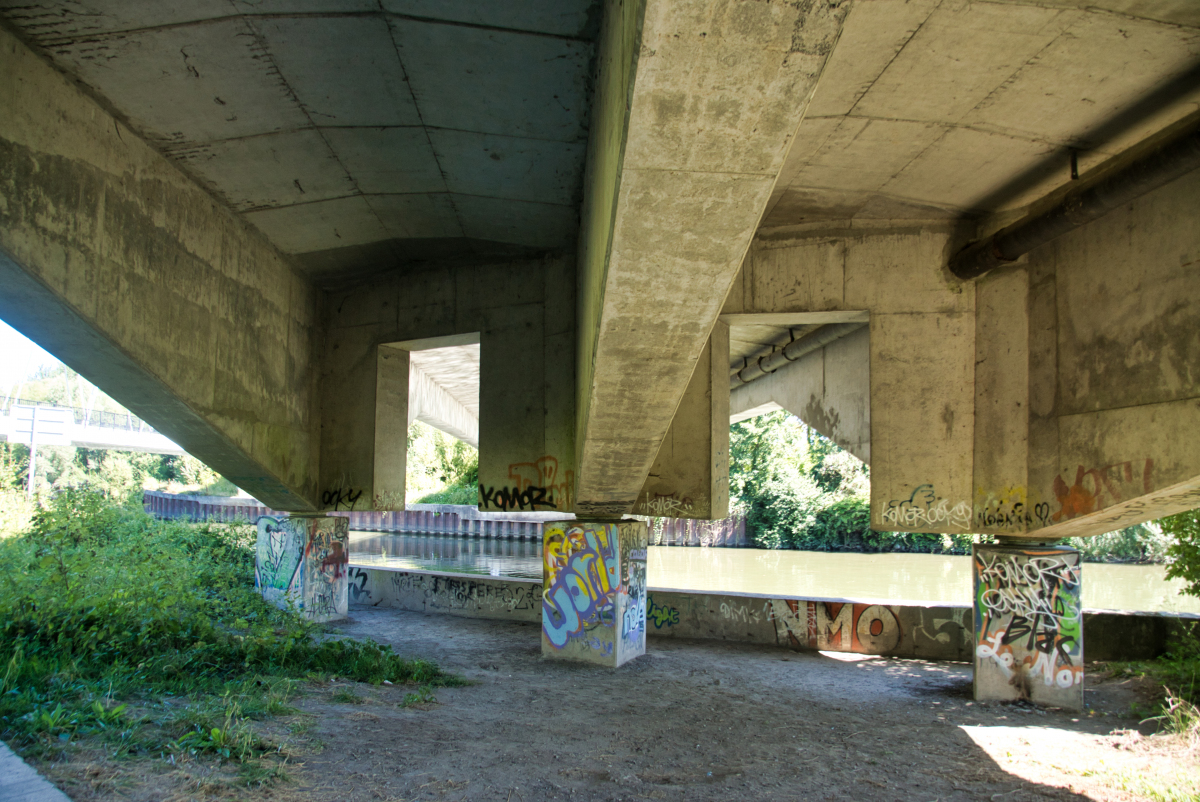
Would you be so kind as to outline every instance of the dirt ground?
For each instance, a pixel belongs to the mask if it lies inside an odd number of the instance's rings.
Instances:
[[[1181,798],[1200,792],[1200,763],[1172,740],[1141,734],[1129,708],[1140,699],[1134,681],[1090,678],[1084,715],[1015,705],[972,702],[969,665],[849,656],[834,657],[737,644],[650,638],[647,655],[617,670],[542,661],[538,627],[354,606],[341,632],[392,644],[401,654],[431,658],[473,684],[435,691],[436,702],[400,706],[412,688],[367,686],[339,681],[309,685],[294,703],[304,714],[260,722],[264,736],[289,746],[288,782],[252,791],[223,784],[221,770],[148,761],[123,768],[76,760],[36,765],[75,800],[173,800],[196,799],[335,800],[694,800],[1111,800]],[[366,700],[358,704],[332,702],[333,695],[349,690]]]

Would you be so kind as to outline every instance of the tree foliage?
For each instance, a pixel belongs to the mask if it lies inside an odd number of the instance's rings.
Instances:
[[[1159,521],[1163,532],[1174,539],[1166,549],[1169,561],[1166,570],[1167,577],[1183,579],[1187,583],[1183,592],[1190,595],[1200,596],[1200,508],[1164,518]]]

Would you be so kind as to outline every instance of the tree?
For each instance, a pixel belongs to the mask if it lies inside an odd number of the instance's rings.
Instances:
[[[1163,532],[1173,537],[1174,541],[1166,549],[1169,562],[1166,569],[1166,577],[1183,579],[1187,584],[1182,592],[1189,595],[1200,596],[1200,508],[1164,518],[1159,521]]]

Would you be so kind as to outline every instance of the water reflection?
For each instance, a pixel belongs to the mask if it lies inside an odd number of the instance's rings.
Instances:
[[[542,574],[540,540],[479,539],[452,535],[418,534],[382,535],[356,532],[351,534],[350,563],[357,565],[373,565],[394,568],[510,577],[541,580]]]
[[[672,546],[649,548],[647,583],[651,588],[756,594],[790,598],[836,598],[897,603],[971,605],[970,557],[915,554],[863,554]],[[353,564],[541,580],[541,542],[423,534],[380,535],[352,532],[350,559]],[[1182,580],[1166,581],[1164,566],[1084,563],[1083,602],[1085,609],[1149,612],[1187,612],[1200,614],[1200,599],[1181,595]]]

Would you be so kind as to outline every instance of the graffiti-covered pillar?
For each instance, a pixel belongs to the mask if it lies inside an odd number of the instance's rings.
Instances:
[[[346,617],[348,588],[347,581],[349,519],[341,516],[291,514],[286,518],[261,517],[258,521],[258,531],[255,582],[264,599],[282,608],[291,608],[313,621],[322,622],[337,620]]]
[[[975,658],[974,665],[974,696],[976,700],[1028,700],[1038,704],[1079,710],[1083,708],[1083,623],[1081,601],[1081,554],[1075,549],[1050,546],[975,545],[973,555]]]
[[[543,557],[542,652],[544,657],[596,663],[614,668],[645,653],[646,635],[646,590],[647,524],[639,520],[545,522],[543,530]]]

